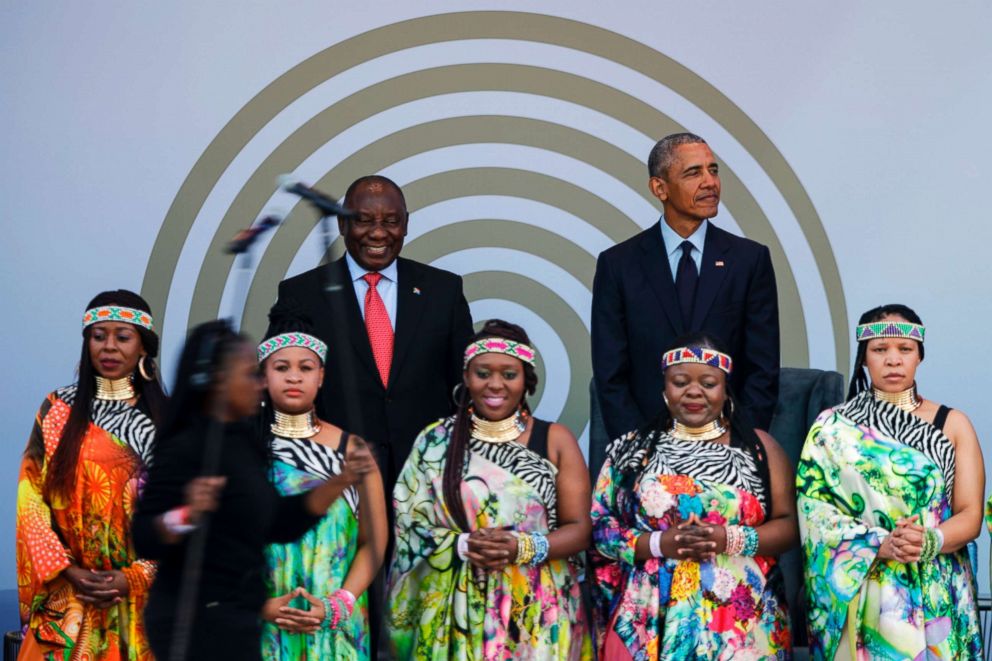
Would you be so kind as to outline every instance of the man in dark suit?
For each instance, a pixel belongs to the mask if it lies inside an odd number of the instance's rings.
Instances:
[[[663,405],[662,353],[680,336],[691,331],[703,331],[721,340],[734,359],[732,386],[756,427],[768,430],[777,397],[780,355],[777,291],[769,250],[759,243],[730,234],[708,221],[717,215],[721,189],[718,163],[705,141],[690,133],[669,135],[655,145],[648,162],[650,191],[661,201],[665,213],[657,224],[600,254],[594,279],[592,311],[592,353],[595,387],[610,440],[655,419]]]
[[[366,439],[375,450],[386,489],[387,506],[391,512],[391,490],[419,432],[427,425],[454,412],[451,390],[462,380],[463,353],[473,333],[470,312],[462,290],[462,279],[455,274],[399,257],[407,231],[408,215],[402,189],[384,176],[366,176],[355,181],[345,194],[344,205],[355,212],[354,217],[338,219],[347,252],[344,257],[279,283],[279,299],[291,298],[313,319],[317,335],[329,345],[324,378],[317,411],[325,419]]]

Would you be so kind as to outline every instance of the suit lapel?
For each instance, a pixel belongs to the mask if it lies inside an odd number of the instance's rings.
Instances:
[[[331,285],[333,289],[325,297],[326,301],[329,297],[332,302],[331,309],[338,312],[329,320],[331,324],[344,322],[351,343],[366,369],[374,374],[376,382],[380,382],[379,375],[372,352],[363,318],[361,312],[360,304],[354,292],[354,285],[345,259],[343,257],[329,265],[331,269]],[[333,329],[328,329],[329,337],[333,337]]]
[[[395,383],[399,370],[411,348],[423,313],[425,300],[432,294],[407,260],[399,258],[397,262],[397,305],[396,322],[394,330],[394,348],[389,380],[390,388]]]
[[[692,324],[692,328],[699,328],[709,312],[726,276],[732,265],[727,254],[730,244],[724,231],[714,226],[711,221],[707,229],[702,257],[702,266],[694,303]]]
[[[673,277],[667,260],[667,250],[661,235],[660,223],[656,223],[645,232],[640,243],[642,268],[661,306],[677,334],[685,333],[685,326],[678,303],[678,299]]]

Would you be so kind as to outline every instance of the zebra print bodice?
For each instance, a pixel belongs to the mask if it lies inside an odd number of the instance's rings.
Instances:
[[[871,391],[861,393],[836,409],[841,414],[857,424],[875,430],[924,454],[941,469],[948,494],[952,494],[955,476],[955,451],[953,443],[943,432],[932,424],[895,406],[877,399]]]
[[[298,470],[325,480],[341,473],[344,459],[340,452],[327,446],[308,439],[293,439],[273,436],[271,443],[271,451],[274,460],[280,461]],[[352,511],[357,517],[358,511],[358,493],[354,487],[350,486],[345,491],[343,495]],[[346,443],[347,432],[343,432],[341,443]]]
[[[549,530],[557,529],[557,487],[556,483],[557,469],[552,462],[522,445],[515,442],[501,443],[491,443],[471,438],[470,451],[505,469],[532,487],[544,502],[547,514]]]
[[[124,401],[109,401],[93,398],[90,421],[96,426],[122,441],[136,453],[146,467],[150,466],[152,462],[155,426],[152,420],[137,406],[133,406]],[[56,396],[71,408],[76,398],[77,385],[73,384],[56,390]]]

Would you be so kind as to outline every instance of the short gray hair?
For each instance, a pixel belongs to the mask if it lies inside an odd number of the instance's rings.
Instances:
[[[675,159],[675,151],[678,146],[689,144],[707,144],[703,138],[693,133],[684,132],[669,135],[658,141],[650,152],[648,163],[649,176],[665,178]]]

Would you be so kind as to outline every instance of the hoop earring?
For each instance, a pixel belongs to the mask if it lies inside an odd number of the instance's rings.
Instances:
[[[147,381],[153,381],[152,377],[147,374],[145,366],[145,361],[146,355],[142,355],[138,362],[138,370],[143,379]]]
[[[459,391],[460,388],[464,390],[465,386],[461,381],[454,386],[452,390],[451,395],[452,400],[456,407],[459,406],[461,397]]]

